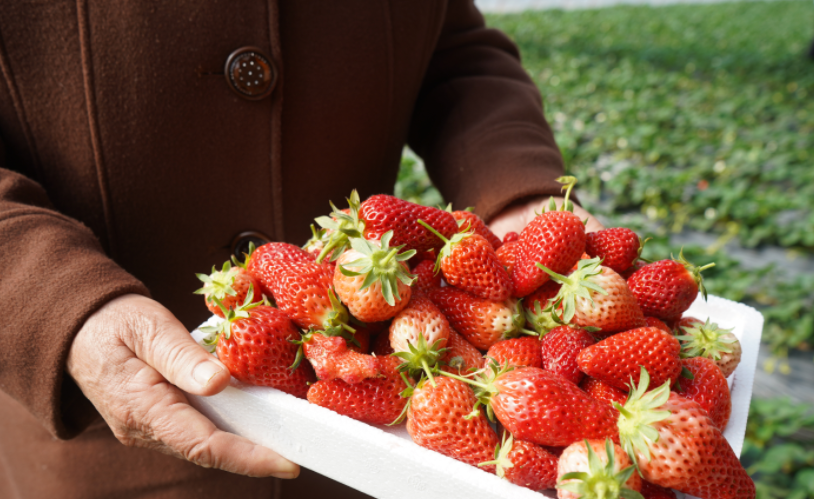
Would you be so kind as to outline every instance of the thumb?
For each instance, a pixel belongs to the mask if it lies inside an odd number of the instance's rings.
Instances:
[[[183,325],[164,306],[143,296],[127,295],[128,303],[123,304],[129,308],[130,315],[134,318],[124,340],[139,359],[155,369],[172,384],[191,394],[207,396],[219,393],[228,385],[231,376],[226,366],[197,343]]]

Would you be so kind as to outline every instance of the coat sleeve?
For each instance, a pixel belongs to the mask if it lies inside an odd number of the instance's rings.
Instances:
[[[112,298],[129,293],[148,294],[144,285],[109,259],[90,230],[82,224],[54,210],[43,188],[30,179],[3,167],[3,145],[0,141],[0,298],[0,342],[0,389],[30,412],[57,438],[69,438],[79,433],[98,416],[93,407],[65,372],[66,359],[72,340],[87,317]]]
[[[450,0],[441,34],[428,67],[411,124],[409,144],[425,161],[430,177],[445,197],[458,210],[472,205],[480,216],[489,220],[512,202],[533,196],[558,194],[561,186],[553,180],[563,174],[563,162],[551,130],[543,115],[543,107],[539,91],[521,66],[517,47],[502,33],[485,27],[484,20],[471,0]]]

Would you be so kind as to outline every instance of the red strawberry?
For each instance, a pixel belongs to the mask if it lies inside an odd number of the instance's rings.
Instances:
[[[494,250],[497,250],[503,243],[486,225],[480,217],[470,211],[457,211],[451,213],[458,223],[459,227],[459,232],[468,232],[473,229],[476,234],[481,236],[487,240]]]
[[[618,417],[618,412],[613,405],[615,403],[624,404],[628,397],[628,393],[600,380],[586,376],[580,384],[580,386],[588,395],[596,400],[607,403],[607,405],[611,407],[615,417]]]
[[[444,278],[448,284],[459,288],[481,298],[496,301],[502,301],[508,299],[511,293],[511,279],[489,243],[485,238],[473,232],[459,233],[448,239],[433,229],[422,220],[418,220],[418,224],[423,224],[444,242],[444,247],[440,250],[436,267],[436,271],[440,268]]]
[[[224,363],[235,378],[248,384],[272,387],[304,399],[310,383],[316,380],[314,373],[310,366],[302,365],[293,370],[289,367],[294,364],[298,348],[292,342],[300,337],[298,330],[285,314],[278,309],[252,302],[251,291],[242,305],[233,310],[223,309],[225,319],[218,326],[201,328],[207,336],[203,341],[204,345],[217,352],[219,359]]]
[[[385,356],[390,355],[394,352],[390,344],[389,330],[387,330],[378,334],[373,342],[371,353],[377,356]]]
[[[645,325],[644,317],[634,297],[629,290],[625,281],[614,270],[601,266],[598,258],[587,260],[579,260],[578,269],[566,277],[541,266],[540,268],[551,275],[552,279],[562,285],[556,297],[556,303],[560,303],[562,311],[561,320],[565,323],[573,323],[579,326],[598,328],[597,336],[605,336]]]
[[[495,460],[479,464],[479,466],[496,465],[496,474],[514,484],[536,491],[553,488],[556,484],[557,478],[557,469],[558,457],[549,452],[542,447],[520,440],[516,440],[510,434],[507,440],[504,432],[504,441],[495,448]]]
[[[412,271],[416,278],[412,288],[426,293],[433,289],[441,287],[441,277],[440,273],[435,272],[435,261],[434,260],[424,260],[417,264]]]
[[[673,334],[669,326],[660,320],[656,318],[652,317],[645,317],[645,322],[648,327],[654,327],[662,330],[668,333]]]
[[[453,328],[477,348],[481,350],[487,350],[498,341],[519,336],[523,331],[525,320],[522,311],[514,300],[499,302],[482,299],[450,286],[431,291],[430,297],[440,310],[448,319]]]
[[[626,280],[634,273],[643,267],[648,264],[648,263],[640,259],[634,262],[633,265],[626,270],[619,274]]]
[[[544,335],[561,324],[554,320],[552,313],[553,301],[559,293],[560,285],[557,281],[548,281],[535,291],[524,298],[522,302],[527,323],[530,327],[540,335]]]
[[[706,300],[706,291],[703,285],[702,271],[713,266],[714,262],[702,267],[697,267],[688,262],[681,253],[678,260],[661,260],[645,266],[632,274],[627,280],[629,288],[635,297],[645,315],[669,321],[681,316],[691,305],[700,291]]]
[[[603,259],[602,264],[618,273],[623,272],[632,266],[635,261],[639,258],[642,247],[640,238],[632,230],[625,228],[610,228],[586,234],[586,253],[592,257],[598,257]]]
[[[442,369],[451,372],[465,373],[478,370],[482,368],[484,364],[484,359],[480,351],[459,334],[450,328],[450,334],[446,346],[447,350],[441,360],[444,365]]]
[[[632,379],[637,383],[642,367],[646,368],[652,378],[652,386],[657,386],[668,381],[672,385],[681,373],[680,345],[674,337],[657,328],[643,327],[620,333],[605,339],[581,351],[577,358],[578,368],[588,375],[606,382],[620,389],[626,389]]]
[[[577,357],[582,350],[596,343],[594,337],[586,330],[569,326],[561,326],[552,330],[541,339],[541,367],[545,370],[559,375],[577,385],[581,382],[584,375],[577,365]]]
[[[279,262],[311,262],[315,261],[315,256],[296,246],[288,243],[272,242],[263,245],[253,250],[250,248],[250,253],[246,264],[247,272],[261,283],[262,294],[271,297],[272,293],[267,283],[272,281],[275,270],[274,266]]]
[[[390,343],[395,355],[401,358],[403,363],[402,368],[414,377],[419,377],[422,371],[434,382],[431,370],[443,356],[451,331],[450,324],[446,318],[430,299],[420,293],[415,293],[406,308],[401,311],[393,320],[390,326],[389,335]]]
[[[559,481],[557,485],[559,499],[600,498],[642,498],[636,493],[641,489],[642,481],[638,474],[634,473],[635,469],[630,459],[619,446],[607,440],[585,440],[574,443],[565,449],[559,459],[557,470]]]
[[[496,255],[506,270],[507,274],[511,276],[516,259],[516,250],[519,243],[516,241],[510,241],[512,242],[505,243],[496,251]]]
[[[505,234],[503,240],[503,244],[516,241],[519,240],[519,235],[518,233],[514,231],[510,231]]]
[[[507,365],[519,367],[541,367],[541,345],[540,340],[536,337],[527,336],[518,338],[504,340],[500,341],[489,348],[486,357],[494,360],[499,366],[503,366]]]
[[[620,415],[618,422],[619,435],[622,447],[636,461],[644,479],[654,484],[710,499],[737,498],[754,498],[754,486],[721,432],[714,424],[704,409],[695,402],[670,392],[669,381],[648,392],[650,380],[646,369],[642,368],[639,385],[635,386],[624,406],[617,405]]]
[[[380,376],[363,380],[355,384],[349,384],[339,379],[318,381],[309,388],[307,394],[308,401],[360,421],[370,424],[390,424],[398,418],[407,403],[407,399],[399,395],[405,387],[398,371],[399,361],[393,357],[375,358]]]
[[[713,360],[725,377],[731,375],[735,370],[741,359],[742,351],[740,343],[730,330],[719,328],[716,323],[710,323],[709,318],[706,323],[697,322],[691,327],[682,327],[682,333],[676,338],[682,343],[682,350],[681,354],[683,358],[703,357]]]
[[[222,270],[218,271],[213,266],[211,275],[195,274],[204,283],[203,287],[195,291],[196,294],[203,294],[207,308],[213,313],[224,318],[222,310],[212,298],[216,298],[226,310],[237,308],[244,300],[251,287],[255,301],[262,301],[262,293],[260,283],[241,265],[232,266],[227,260],[222,266]]]
[[[642,487],[640,491],[644,499],[677,499],[674,491],[645,481],[642,481]]]
[[[359,353],[348,348],[346,339],[341,336],[327,336],[317,333],[308,333],[302,337],[301,343],[303,348],[303,353],[313,367],[318,378],[322,380],[340,379],[352,385],[365,379],[375,377],[379,375],[376,357]]]
[[[406,250],[413,249],[420,252],[432,249],[439,249],[444,245],[430,231],[416,223],[420,218],[448,239],[458,232],[458,226],[454,217],[448,212],[437,208],[424,206],[402,200],[390,195],[373,195],[360,205],[359,216],[365,222],[364,237],[370,240],[380,239],[383,234],[389,231],[394,231],[394,236],[391,244],[395,246],[404,245]]]
[[[576,179],[572,177],[563,177],[557,180],[566,183],[566,198],[561,211],[548,211],[536,217],[521,232],[518,247],[515,251],[515,265],[511,274],[515,296],[522,297],[531,293],[547,281],[550,277],[535,265],[539,263],[557,273],[567,273],[580,258],[585,248],[585,228],[583,222],[570,211],[565,211],[569,204],[568,197]]]
[[[416,444],[474,466],[491,459],[495,447],[498,443],[497,436],[482,412],[468,419],[464,417],[471,415],[476,399],[470,388],[463,382],[445,377],[437,378],[436,386],[423,380],[416,386],[410,399],[407,415],[407,431]],[[494,472],[494,466],[485,466],[486,471]]]
[[[364,322],[378,322],[391,319],[408,304],[412,291],[410,286],[415,279],[404,262],[414,255],[414,251],[409,251],[398,254],[399,248],[390,248],[389,243],[393,232],[384,233],[380,242],[371,242],[361,238],[351,238],[351,249],[346,250],[336,261],[336,269],[333,275],[333,284],[338,295],[353,316]]]
[[[722,432],[726,428],[731,412],[731,398],[729,389],[726,379],[720,370],[712,360],[702,357],[697,357],[682,360],[682,366],[692,374],[692,379],[683,375],[678,378],[678,393],[688,399],[695,401],[706,410],[713,422]]]

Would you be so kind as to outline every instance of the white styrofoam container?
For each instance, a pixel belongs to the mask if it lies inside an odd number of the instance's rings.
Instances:
[[[231,385],[219,394],[211,397],[189,396],[190,402],[220,428],[242,436],[276,451],[290,460],[377,498],[388,499],[406,499],[416,497],[417,492],[423,499],[458,497],[473,499],[527,499],[540,498],[541,494],[512,484],[493,475],[414,444],[403,425],[393,428],[373,426],[352,419],[271,388],[250,386],[233,379]],[[710,295],[708,303],[699,298],[685,314],[704,320],[708,318],[725,328],[731,328],[740,341],[743,351],[741,363],[729,379],[732,399],[732,414],[724,434],[738,456],[742,449],[763,323],[763,316],[751,307]],[[541,493],[547,497],[556,497],[556,492],[552,490]],[[203,335],[197,330],[192,333],[197,341]]]

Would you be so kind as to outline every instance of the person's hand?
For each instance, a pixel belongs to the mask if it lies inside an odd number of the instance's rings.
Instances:
[[[281,478],[295,478],[299,473],[299,467],[267,448],[254,444],[246,439],[217,429],[214,424],[191,406],[182,390],[192,394],[207,396],[221,392],[229,383],[230,375],[226,367],[196,343],[181,323],[165,308],[155,301],[139,295],[126,295],[111,301],[89,317],[73,341],[67,361],[67,371],[104,418],[118,440],[127,446],[145,447],[188,460],[199,465],[255,477],[274,476]]]
[[[540,197],[526,203],[511,206],[493,218],[488,227],[502,240],[506,233],[513,231],[520,233],[524,227],[548,206],[549,197]],[[587,219],[586,232],[593,232],[601,230],[605,228],[600,222],[587,211],[578,205],[572,203],[574,207],[573,212],[582,220]],[[562,197],[553,197],[558,207],[562,205],[563,199]]]

